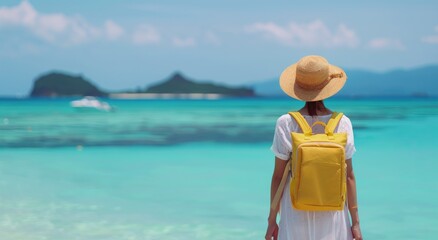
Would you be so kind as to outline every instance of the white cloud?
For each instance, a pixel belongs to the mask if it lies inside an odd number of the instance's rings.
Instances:
[[[285,29],[279,26],[274,23],[256,23],[246,27],[247,32],[251,32],[255,33],[260,32],[264,34],[265,36],[269,38],[273,38],[286,44],[288,44],[291,42],[292,34],[290,33]]]
[[[427,36],[422,38],[421,41],[425,43],[432,44],[438,44],[438,27],[437,25],[434,29],[435,32],[437,32],[433,35]]]
[[[337,29],[331,30],[320,20],[316,20],[307,24],[301,24],[292,22],[285,26],[280,26],[273,22],[261,23],[255,23],[246,27],[245,30],[249,33],[258,33],[269,39],[273,39],[283,44],[290,46],[304,46],[313,47],[317,46],[328,47],[356,47],[359,42],[355,32],[343,24],[338,25]]]
[[[132,41],[134,44],[143,45],[149,44],[156,43],[160,42],[161,38],[161,37],[158,31],[153,27],[149,25],[139,25],[132,35]]]
[[[196,42],[194,38],[190,37],[184,38],[174,37],[172,40],[173,45],[177,47],[191,47],[196,45]]]
[[[438,44],[438,35],[434,35],[436,36],[430,36],[424,37],[422,38],[422,42],[428,43],[431,44]]]
[[[124,31],[122,27],[116,23],[110,20],[107,20],[105,23],[105,32],[108,39],[113,40],[120,38],[123,35]]]
[[[103,28],[95,27],[79,16],[70,17],[60,13],[47,14],[38,12],[28,1],[25,0],[16,6],[10,7],[0,7],[0,27],[20,27],[25,29],[39,38],[47,42],[63,46],[82,43],[91,40],[101,37],[112,39],[118,38],[123,33],[123,29],[118,25],[112,21],[108,20]]]
[[[33,8],[27,1],[23,1],[18,5],[19,6],[7,8],[9,7],[0,7],[0,25],[20,25],[27,26],[32,25],[37,17],[37,13],[36,12]]]
[[[405,48],[405,47],[401,41],[397,39],[383,38],[376,38],[371,40],[370,40],[368,44],[368,47],[375,49],[385,49],[400,50],[404,50]]]

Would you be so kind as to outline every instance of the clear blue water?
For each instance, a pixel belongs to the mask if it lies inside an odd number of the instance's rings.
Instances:
[[[107,100],[118,109],[114,112],[78,112],[68,106],[71,99],[48,100],[21,100],[1,99],[0,104],[0,240],[75,239],[263,239],[269,205],[269,188],[274,159],[270,149],[276,119],[287,111],[297,109],[302,103],[287,99],[233,99],[213,101],[139,100],[131,101]],[[365,100],[333,99],[326,102],[330,109],[344,112],[353,121],[357,152],[353,158],[358,186],[359,209],[362,229],[365,239],[436,239],[437,233],[438,198],[436,174],[438,164],[437,147],[438,99],[381,99]]]

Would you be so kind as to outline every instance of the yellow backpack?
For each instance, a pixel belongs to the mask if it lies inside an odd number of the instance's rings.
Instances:
[[[289,112],[301,128],[303,133],[291,132],[292,146],[292,155],[284,173],[283,178],[275,195],[271,207],[275,209],[281,197],[289,171],[292,169],[292,176],[290,184],[290,195],[294,209],[312,211],[337,210],[343,210],[346,197],[346,174],[345,147],[347,139],[347,133],[334,133],[334,130],[338,124],[343,114],[334,112],[327,124],[320,121],[315,122],[311,127],[299,112]],[[325,133],[321,134],[312,134],[312,127],[317,124],[325,125]]]

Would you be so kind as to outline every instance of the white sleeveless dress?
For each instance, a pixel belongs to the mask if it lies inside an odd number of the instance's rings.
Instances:
[[[336,211],[307,211],[297,210],[292,207],[289,191],[289,184],[286,183],[280,204],[279,240],[352,240],[351,226],[347,206],[344,207],[344,210]],[[275,130],[274,139],[271,148],[275,156],[283,160],[288,160],[292,151],[291,137],[289,132],[302,132],[301,129],[293,118],[288,113],[278,118]],[[345,149],[346,159],[352,158],[356,150],[354,144],[354,139],[351,121],[348,117],[343,116],[334,132],[346,132],[348,136],[347,144]],[[307,122],[311,125],[316,121],[322,121],[327,123],[331,115],[313,116],[303,115]],[[320,125],[316,125],[313,129],[313,133],[324,133],[324,127]],[[291,176],[288,176],[289,183]]]

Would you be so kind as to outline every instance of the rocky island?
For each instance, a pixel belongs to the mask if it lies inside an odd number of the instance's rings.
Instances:
[[[254,92],[251,88],[245,87],[229,87],[212,83],[207,83],[197,82],[188,79],[181,74],[177,72],[169,78],[161,83],[153,85],[147,88],[146,92],[149,93],[211,93],[227,95],[234,96],[253,96]]]
[[[32,97],[57,97],[80,96],[107,96],[107,93],[99,89],[89,81],[84,78],[80,75],[76,76],[58,72],[52,72],[41,76],[36,79],[31,90],[30,95]]]
[[[246,97],[255,96],[254,89],[247,87],[232,87],[206,82],[200,82],[188,79],[181,74],[182,73],[175,73],[167,79],[157,84],[152,85],[143,90],[140,89],[134,92],[113,93],[109,96],[116,98],[205,98],[209,99],[225,97]]]

